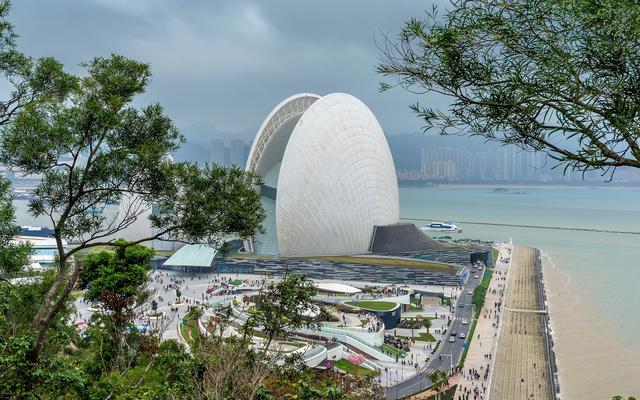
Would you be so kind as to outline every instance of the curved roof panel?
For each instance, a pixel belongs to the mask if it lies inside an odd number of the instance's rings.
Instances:
[[[320,96],[309,93],[300,93],[286,99],[273,109],[264,121],[257,134],[250,151],[247,162],[246,170],[254,171],[261,175],[265,175],[274,165],[281,161],[285,149],[290,136],[300,117]]]
[[[398,188],[393,160],[381,127],[373,114],[364,103],[349,94],[337,93],[325,96],[312,103],[298,121],[287,143],[280,168],[276,206],[278,246],[281,254],[290,256],[305,255],[354,254],[368,251],[374,225],[386,225],[399,222]]]

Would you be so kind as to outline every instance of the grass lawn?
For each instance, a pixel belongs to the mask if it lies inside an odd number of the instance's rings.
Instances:
[[[492,257],[494,262],[494,266],[498,259],[499,251],[499,250],[495,248],[493,248],[492,251]]]
[[[109,252],[113,252],[113,250],[112,246],[102,245],[101,246],[97,246],[84,249],[77,252],[76,255],[80,257],[90,254],[94,253],[98,253],[104,251]]]
[[[356,367],[357,369],[357,376],[361,377],[364,376],[368,377],[372,376],[376,376],[380,375],[380,371],[375,371],[361,366],[358,367],[345,359],[340,359],[333,363],[334,367],[335,367],[351,375],[356,376]]]
[[[187,324],[180,324],[181,333],[184,339],[188,344],[188,345],[192,347],[198,343],[199,337],[199,330],[198,325],[196,320],[192,319],[187,319]]]
[[[422,311],[423,309],[424,308],[413,305],[409,305],[409,311]]]
[[[392,302],[378,301],[352,301],[346,302],[344,304],[357,307],[368,310],[375,311],[386,311],[391,310],[397,306],[397,303]]]
[[[399,358],[403,358],[407,355],[406,354],[403,350],[398,349],[392,346],[387,344],[383,344],[381,347],[386,353],[390,353],[391,355],[401,357]]]
[[[155,254],[157,255],[166,256],[170,256],[174,254],[176,252],[172,250],[155,250]]]
[[[238,279],[235,279],[231,281],[230,280],[229,285],[235,286],[238,286],[242,284],[242,281]]]
[[[412,338],[417,341],[432,342],[436,342],[437,340],[432,334],[424,332],[422,332],[418,334],[419,335]],[[406,339],[410,337],[402,336],[396,336],[394,337]]]
[[[417,341],[435,342],[436,340],[436,338],[431,334],[426,332],[423,332],[419,333],[419,336],[413,338]]]
[[[288,257],[278,256],[277,259],[294,259],[317,260],[322,260],[345,263],[354,263],[372,265],[382,265],[415,268],[438,272],[442,272],[454,274],[459,270],[458,266],[451,264],[416,259],[402,258],[369,257],[349,256],[321,256],[299,257]],[[233,258],[268,259],[274,259],[274,257],[247,253],[236,253],[229,256]],[[451,248],[447,247],[442,248],[437,251],[454,250],[459,249],[456,247]]]
[[[453,274],[458,271],[458,267],[450,264],[414,259],[392,258],[361,257],[353,256],[327,256],[325,257],[310,257],[310,258],[337,262],[350,263],[356,263],[372,265],[384,265],[402,267],[406,267],[422,269],[440,272],[448,272]]]

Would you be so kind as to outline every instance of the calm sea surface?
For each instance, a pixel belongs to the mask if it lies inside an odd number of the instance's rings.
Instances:
[[[564,399],[606,399],[617,393],[640,395],[640,255],[640,235],[617,234],[487,226],[458,223],[464,232],[456,236],[492,240],[507,240],[512,237],[514,243],[538,247],[547,257],[543,257],[545,278],[549,301],[561,381],[561,394]],[[509,192],[526,192],[526,194],[508,194],[494,193],[490,187],[442,187],[438,188],[400,188],[400,211],[402,217],[446,219],[454,221],[476,221],[515,224],[557,226],[632,231],[640,231],[640,190],[621,188],[510,188]],[[420,226],[426,222],[415,222]]]

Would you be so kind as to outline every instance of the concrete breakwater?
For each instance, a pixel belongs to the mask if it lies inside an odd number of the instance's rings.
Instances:
[[[521,224],[515,224],[491,222],[475,221],[466,221],[456,220],[456,223],[464,224],[481,225],[491,226],[510,227],[527,228],[538,229],[559,230],[593,232],[604,233],[621,234],[640,235],[640,231],[634,231],[616,230],[593,228],[566,227],[558,226],[535,225]],[[401,217],[400,220],[417,221],[426,221],[430,222],[438,219],[424,218],[415,218]],[[446,233],[445,231],[440,233]]]
[[[536,280],[538,287],[540,309],[545,311],[543,318],[544,329],[545,351],[547,355],[548,362],[547,365],[549,373],[551,389],[553,398],[555,399],[559,398],[560,389],[557,364],[554,349],[552,333],[550,327],[550,320],[548,310],[548,305],[546,292],[544,282],[541,253],[539,249],[535,249],[536,267],[537,278]]]

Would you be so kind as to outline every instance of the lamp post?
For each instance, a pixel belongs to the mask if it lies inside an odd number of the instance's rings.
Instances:
[[[450,368],[449,373],[450,375],[453,371],[453,367],[452,358],[453,360],[452,354],[439,354],[442,356],[448,356],[450,359]]]

